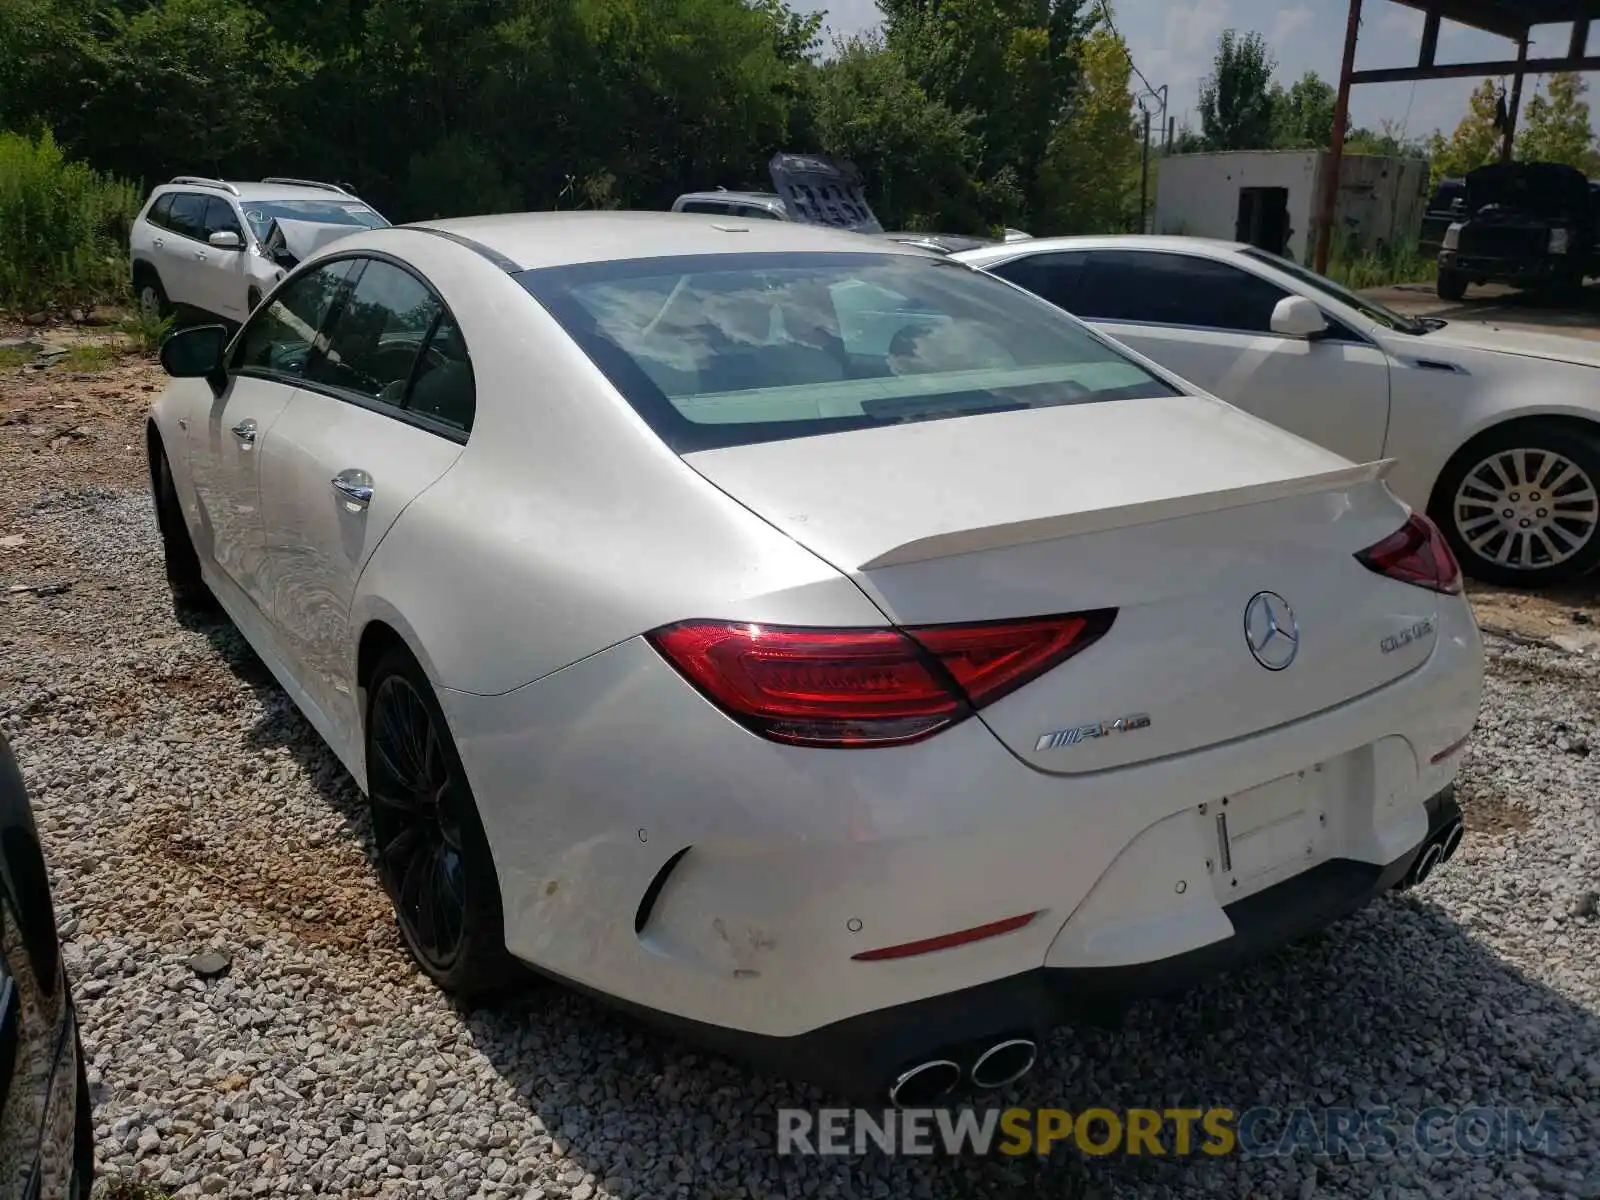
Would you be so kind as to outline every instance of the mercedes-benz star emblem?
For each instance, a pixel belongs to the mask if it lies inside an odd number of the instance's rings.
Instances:
[[[1263,591],[1254,595],[1246,605],[1244,617],[1244,630],[1247,644],[1256,661],[1268,670],[1279,671],[1286,669],[1294,660],[1298,652],[1299,630],[1295,614],[1283,597],[1271,591]]]

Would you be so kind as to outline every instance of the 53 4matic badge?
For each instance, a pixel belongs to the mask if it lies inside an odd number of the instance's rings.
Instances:
[[[1150,727],[1151,719],[1148,714],[1134,714],[1115,719],[1044,734],[1038,739],[1035,749],[1039,751],[1077,744],[1090,740],[1118,733],[1133,731]]]

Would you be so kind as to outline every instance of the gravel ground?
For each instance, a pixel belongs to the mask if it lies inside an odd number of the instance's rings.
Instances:
[[[179,625],[165,597],[155,526],[143,487],[140,415],[160,377],[148,365],[122,366],[103,376],[0,371],[0,721],[33,790],[90,1059],[102,1172],[183,1194],[624,1197],[1101,1195],[1600,1197],[1600,755],[1600,649],[1559,650],[1542,638],[1491,638],[1489,691],[1460,792],[1470,831],[1456,860],[1415,894],[1384,899],[1319,937],[1175,1003],[1139,1006],[1115,1030],[1064,1030],[1011,1102],[1069,1107],[1387,1105],[1409,1114],[1436,1104],[1554,1110],[1563,1133],[1554,1156],[1239,1159],[1059,1156],[1052,1161],[776,1157],[774,1108],[817,1105],[825,1098],[697,1054],[558,990],[494,1011],[458,1013],[407,964],[367,858],[367,820],[353,784],[227,625]],[[232,969],[216,980],[198,979],[191,958],[221,949]],[[1560,622],[1591,626],[1600,615],[1591,593],[1583,611]]]

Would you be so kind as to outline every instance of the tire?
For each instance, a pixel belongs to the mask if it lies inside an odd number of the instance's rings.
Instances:
[[[94,1132],[92,1118],[92,1107],[81,1039],[76,1041],[77,1061],[77,1097],[72,1178],[69,1191],[71,1200],[90,1200],[94,1178]]]
[[[413,959],[437,986],[462,1003],[475,1004],[501,998],[526,980],[525,969],[506,951],[499,885],[491,854],[466,774],[431,685],[409,651],[397,646],[382,657],[369,683],[366,722],[367,785],[377,872],[394,906],[400,935]]]
[[[1465,297],[1468,284],[1465,276],[1451,269],[1441,268],[1438,273],[1436,290],[1439,298],[1447,301],[1458,302]]]
[[[149,448],[152,495],[163,548],[167,579],[175,605],[181,608],[212,609],[216,602],[203,578],[199,559],[176,492],[169,461],[158,436],[152,433]]]
[[[163,319],[173,315],[173,308],[156,271],[149,267],[142,267],[134,276],[135,301],[142,312]]]
[[[1600,562],[1600,428],[1535,421],[1518,423],[1490,433],[1461,449],[1446,467],[1437,485],[1432,514],[1467,574],[1491,585],[1528,588],[1546,587],[1585,576]]]

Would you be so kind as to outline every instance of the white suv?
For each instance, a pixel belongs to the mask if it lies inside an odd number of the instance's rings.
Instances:
[[[179,307],[241,323],[296,262],[328,242],[357,231],[388,226],[389,222],[343,185],[272,176],[259,182],[233,182],[181,175],[155,189],[133,224],[130,235],[132,281],[141,309],[163,316]]]

